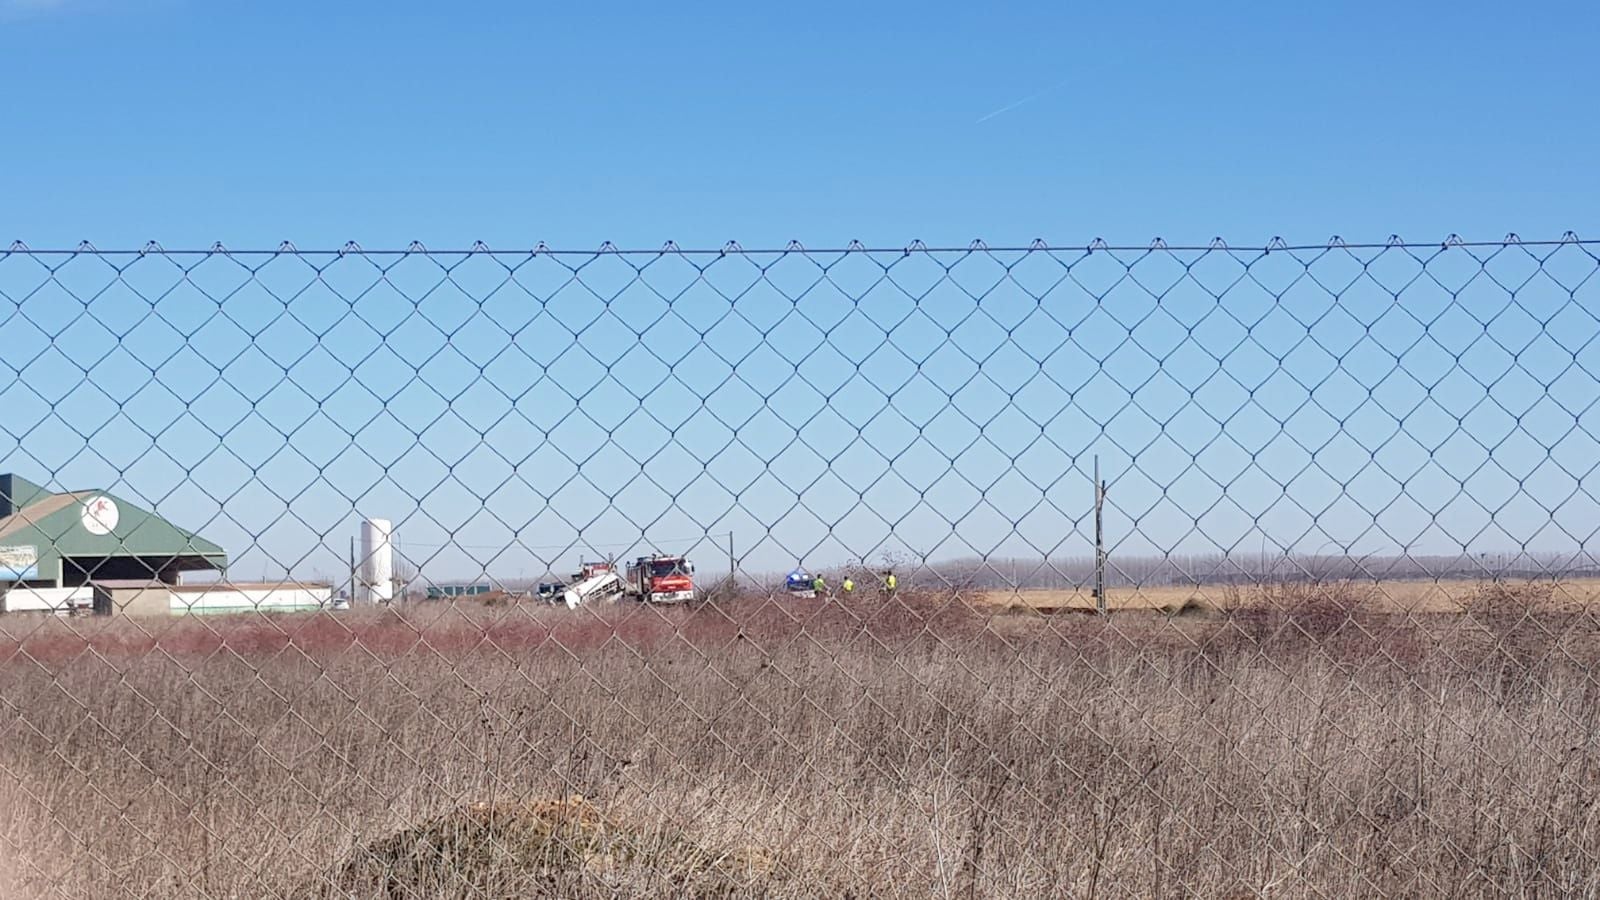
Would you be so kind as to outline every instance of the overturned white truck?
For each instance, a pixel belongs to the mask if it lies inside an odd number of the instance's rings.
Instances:
[[[579,571],[560,597],[568,608],[572,609],[589,602],[613,598],[624,592],[624,585],[611,562],[581,562]]]

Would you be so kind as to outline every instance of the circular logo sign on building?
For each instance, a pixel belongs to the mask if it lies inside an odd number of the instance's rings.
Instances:
[[[94,496],[84,503],[81,514],[81,519],[84,529],[93,535],[101,536],[109,534],[116,528],[119,520],[119,511],[115,503],[110,498],[102,496]]]

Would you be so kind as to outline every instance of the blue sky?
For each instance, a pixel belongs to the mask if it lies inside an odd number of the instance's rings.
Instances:
[[[1359,551],[1585,547],[1592,529],[1593,290],[1593,259],[1568,247],[1542,276],[1520,250],[1484,265],[1458,251],[1428,267],[1457,297],[1391,252],[1361,281],[1346,254],[1253,263],[1257,286],[1226,256],[850,257],[822,278],[814,260],[729,259],[696,277],[685,260],[604,257],[572,281],[572,258],[357,258],[272,261],[149,257],[116,278],[100,259],[76,258],[51,279],[34,256],[0,261],[0,316],[13,372],[5,467],[72,486],[115,484],[233,549],[245,575],[336,571],[355,511],[401,519],[401,538],[437,577],[536,574],[574,561],[569,544],[703,538],[734,529],[754,570],[903,547],[932,556],[1082,554],[1083,468],[1097,451],[1116,485],[1111,525],[1124,553],[1258,547],[1260,527],[1306,553],[1331,540]],[[1572,72],[1590,52],[1598,14],[1576,4],[1526,16],[1495,6],[1123,10],[814,5],[791,11],[616,5],[603,18],[518,5],[255,7],[164,1],[0,0],[0,75],[13,86],[0,121],[0,234],[35,246],[276,247],[404,247],[624,246],[819,246],[932,244],[1117,243],[1352,239],[1600,235],[1592,93]],[[1341,297],[1294,277],[1311,266]],[[1188,262],[1197,274],[1153,303]],[[805,290],[800,317],[778,292]],[[1230,285],[1220,306],[1201,286]]]
[[[1580,72],[1600,31],[1592,3],[1544,3],[1536,15],[1499,4],[1171,5],[809,4],[805,6],[615,4],[597,16],[580,5],[474,4],[469,11],[433,3],[206,4],[184,0],[7,0],[0,30],[0,75],[6,84],[2,233],[41,246],[69,243],[270,246],[285,238],[302,244],[465,246],[478,239],[497,247],[693,244],[821,245],[1033,240],[1079,245],[1098,235],[1115,242],[1298,239],[1442,239],[1445,235],[1555,237],[1567,229],[1595,233],[1600,179],[1584,150],[1595,145],[1594,96]]]

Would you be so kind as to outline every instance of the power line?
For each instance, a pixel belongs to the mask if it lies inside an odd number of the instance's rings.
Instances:
[[[514,548],[532,551],[545,550],[563,551],[581,547],[593,550],[612,549],[624,549],[644,544],[659,546],[664,544],[693,543],[728,537],[732,532],[720,532],[688,537],[656,539],[641,539],[625,542],[605,542],[597,543],[578,540],[566,544],[538,545],[527,545],[515,541],[501,545],[479,545],[454,543],[436,544],[405,540],[404,545],[409,548],[426,549],[444,549],[481,550],[503,552]]]

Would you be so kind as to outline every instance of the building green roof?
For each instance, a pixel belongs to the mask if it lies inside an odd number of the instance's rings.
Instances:
[[[142,507],[103,490],[52,492],[13,474],[0,474],[0,579],[62,581],[67,559],[86,571],[104,567],[108,573],[121,570],[105,560],[137,559],[153,569],[177,571],[225,568],[227,558],[222,548]]]

